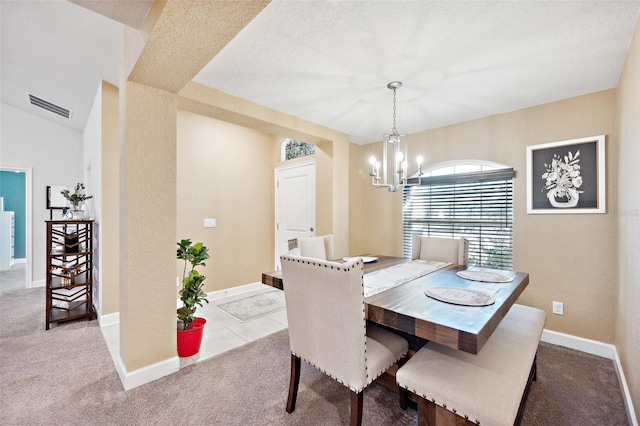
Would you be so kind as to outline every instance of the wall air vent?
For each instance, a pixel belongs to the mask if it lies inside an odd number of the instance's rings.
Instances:
[[[29,99],[31,104],[61,116],[65,118],[70,119],[71,111],[65,108],[59,106],[30,94],[29,95]]]

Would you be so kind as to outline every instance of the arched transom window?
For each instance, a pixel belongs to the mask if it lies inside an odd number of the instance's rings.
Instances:
[[[299,141],[289,138],[283,140],[281,147],[281,160],[285,161],[306,156],[310,155],[315,154],[316,147],[314,145]]]

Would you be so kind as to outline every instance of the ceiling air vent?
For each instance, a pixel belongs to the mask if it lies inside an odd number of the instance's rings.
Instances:
[[[71,112],[67,109],[59,106],[30,94],[29,95],[30,103],[35,106],[39,107],[68,119],[69,119]]]

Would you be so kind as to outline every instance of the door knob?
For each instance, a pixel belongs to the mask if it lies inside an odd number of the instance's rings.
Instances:
[[[314,228],[312,227],[310,227],[310,232],[313,232],[314,230]]]

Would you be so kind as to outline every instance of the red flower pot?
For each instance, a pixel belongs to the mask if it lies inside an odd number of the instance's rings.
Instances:
[[[177,330],[177,352],[180,357],[184,357],[191,356],[199,352],[201,344],[204,327],[206,320],[203,318],[195,318],[187,330]]]

